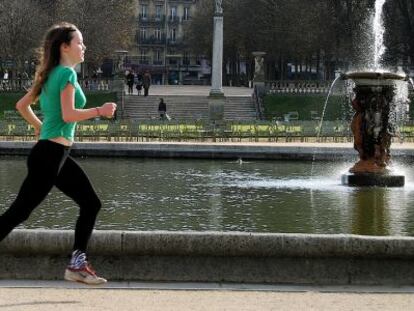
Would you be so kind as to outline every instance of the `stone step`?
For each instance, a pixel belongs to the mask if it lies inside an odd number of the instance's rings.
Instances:
[[[167,105],[167,112],[173,119],[208,119],[208,105],[209,99],[205,96],[162,96]],[[139,119],[158,118],[158,105],[160,96],[135,96],[127,95],[125,98],[124,115],[134,119]],[[248,96],[230,96],[232,97],[227,97],[224,106],[224,119],[229,120],[252,120],[256,119],[256,110],[252,98]]]

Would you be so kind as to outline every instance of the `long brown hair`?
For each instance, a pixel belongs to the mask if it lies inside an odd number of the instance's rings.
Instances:
[[[43,85],[45,84],[52,69],[58,65],[60,61],[60,46],[64,43],[69,44],[73,37],[73,33],[79,29],[76,26],[70,23],[62,22],[54,25],[47,31],[42,45],[39,49],[39,64],[36,70],[35,78],[32,89],[32,98],[33,102],[37,101],[40,95]]]

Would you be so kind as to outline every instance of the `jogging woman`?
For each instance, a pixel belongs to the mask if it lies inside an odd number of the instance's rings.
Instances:
[[[90,181],[85,173],[69,154],[74,140],[76,122],[101,116],[106,117],[112,117],[116,108],[116,104],[108,103],[96,108],[84,109],[86,98],[77,80],[75,66],[84,61],[85,46],[82,35],[76,26],[68,23],[61,23],[51,27],[46,34],[43,45],[40,50],[40,63],[37,69],[33,86],[24,97],[17,102],[16,107],[24,119],[34,127],[36,135],[41,135],[31,151],[27,161],[28,173],[15,200],[4,214],[0,216],[0,241],[4,239],[15,227],[26,220],[34,209],[42,202],[54,185],[79,205],[80,211],[76,224],[73,250],[71,258],[64,275],[65,280],[82,282],[88,284],[101,284],[107,282],[104,278],[97,276],[88,262],[86,254],[87,245],[93,230],[97,215],[101,207],[101,203]],[[43,122],[38,119],[31,109],[31,103],[39,102],[44,117]]]

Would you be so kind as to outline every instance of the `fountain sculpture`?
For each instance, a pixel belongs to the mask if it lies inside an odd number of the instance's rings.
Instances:
[[[390,119],[391,114],[395,115],[399,105],[404,104],[395,100],[398,81],[408,81],[408,77],[404,74],[391,73],[380,69],[382,57],[385,51],[385,47],[383,43],[383,37],[385,30],[382,18],[383,6],[387,0],[375,0],[375,15],[373,20],[374,48],[373,63],[370,70],[344,74],[342,78],[351,80],[355,83],[354,92],[355,96],[351,103],[355,113],[351,125],[352,132],[354,136],[354,148],[359,152],[359,161],[349,170],[350,174],[343,174],[341,183],[352,186],[373,186],[400,187],[404,186],[405,180],[404,176],[393,174],[389,167],[391,158],[390,149],[392,138],[395,134],[395,125]]]
[[[359,152],[359,160],[350,170],[350,174],[346,174],[342,176],[342,183],[353,186],[375,186],[398,187],[404,186],[405,179],[403,175],[394,175],[388,167],[391,159],[390,150],[392,138],[395,134],[394,124],[391,122],[389,117],[397,108],[398,103],[394,100],[397,81],[406,80],[406,76],[387,72],[355,72],[346,74],[345,73],[344,78],[353,80],[355,84],[354,90],[355,96],[352,102],[352,106],[355,112],[351,125],[352,132],[354,136],[354,148]]]

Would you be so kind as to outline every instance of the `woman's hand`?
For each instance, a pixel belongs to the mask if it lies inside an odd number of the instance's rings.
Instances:
[[[36,139],[39,139],[40,133],[40,127],[34,127],[34,134]]]
[[[98,108],[99,112],[100,115],[104,117],[110,118],[114,116],[115,111],[117,107],[118,106],[114,103],[110,102],[106,103],[105,104]]]

